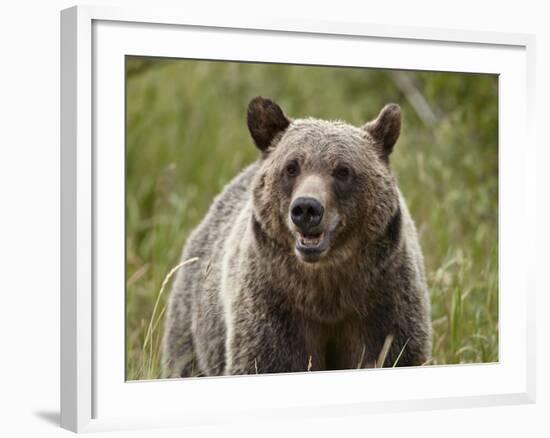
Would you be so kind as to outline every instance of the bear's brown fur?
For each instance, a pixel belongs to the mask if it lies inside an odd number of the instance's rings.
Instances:
[[[423,364],[431,355],[430,305],[421,253],[414,225],[389,166],[389,156],[400,133],[401,118],[399,107],[393,103],[384,107],[377,118],[362,127],[354,127],[342,122],[313,119],[290,120],[273,101],[259,97],[249,102],[248,125],[252,138],[262,153],[261,158],[236,177],[215,200],[205,218],[188,239],[183,254],[183,260],[198,256],[198,261],[184,266],[178,273],[169,302],[163,347],[163,373],[165,377],[283,372],[371,367],[375,365],[386,339],[393,339],[383,365],[409,366]]]

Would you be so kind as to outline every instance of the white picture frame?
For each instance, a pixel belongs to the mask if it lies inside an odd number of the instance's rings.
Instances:
[[[243,16],[239,20],[155,10],[129,10],[105,7],[77,6],[61,12],[61,426],[75,432],[217,423],[247,418],[265,419],[365,413],[529,403],[535,400],[534,283],[534,217],[526,212],[535,210],[534,140],[533,136],[534,86],[534,35],[385,26],[360,23],[316,22]],[[426,367],[301,374],[232,377],[138,382],[124,382],[124,55],[159,56],[416,69],[481,72],[499,74],[499,176],[500,362],[495,364]],[[527,231],[520,236],[515,231],[520,225]],[[289,390],[299,395],[289,400]]]

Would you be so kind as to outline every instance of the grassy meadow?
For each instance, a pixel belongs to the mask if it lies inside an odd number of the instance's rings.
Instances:
[[[401,104],[403,116],[402,133],[392,155],[392,166],[418,229],[423,250],[432,302],[432,318],[434,331],[432,364],[498,362],[498,78],[490,75],[235,63],[127,57],[126,136],[126,375],[128,380],[151,379],[160,377],[160,347],[166,298],[170,291],[170,281],[163,282],[170,270],[178,264],[182,247],[188,234],[200,221],[214,197],[230,179],[258,156],[246,126],[246,107],[252,96],[261,95],[273,98],[290,117],[340,118],[358,126],[375,117],[386,102]]]

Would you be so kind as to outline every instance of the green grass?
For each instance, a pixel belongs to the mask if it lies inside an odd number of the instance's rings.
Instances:
[[[498,81],[496,76],[429,72],[393,72],[385,70],[331,68],[135,58],[127,61],[126,200],[127,283],[126,300],[127,379],[150,379],[159,377],[159,353],[168,283],[159,297],[159,291],[169,271],[178,264],[182,246],[189,233],[200,221],[214,197],[229,180],[258,155],[249,137],[245,119],[247,103],[255,95],[273,97],[291,117],[311,116],[330,119],[342,119],[358,126],[373,118],[385,103],[392,101],[401,104],[403,112],[402,134],[392,156],[392,165],[419,231],[431,294],[434,335],[433,364],[448,364],[498,361]]]

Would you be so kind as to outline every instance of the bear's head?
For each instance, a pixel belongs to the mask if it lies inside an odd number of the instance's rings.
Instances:
[[[248,125],[252,138],[262,154],[253,189],[254,222],[276,246],[295,255],[299,261],[312,266],[322,266],[326,263],[338,263],[346,260],[359,249],[376,242],[384,237],[399,211],[399,193],[389,166],[389,156],[400,133],[401,118],[399,105],[387,104],[375,119],[361,127],[355,127],[340,121],[328,121],[311,118],[293,120],[287,117],[276,103],[263,97],[256,97],[250,103],[248,109]]]

